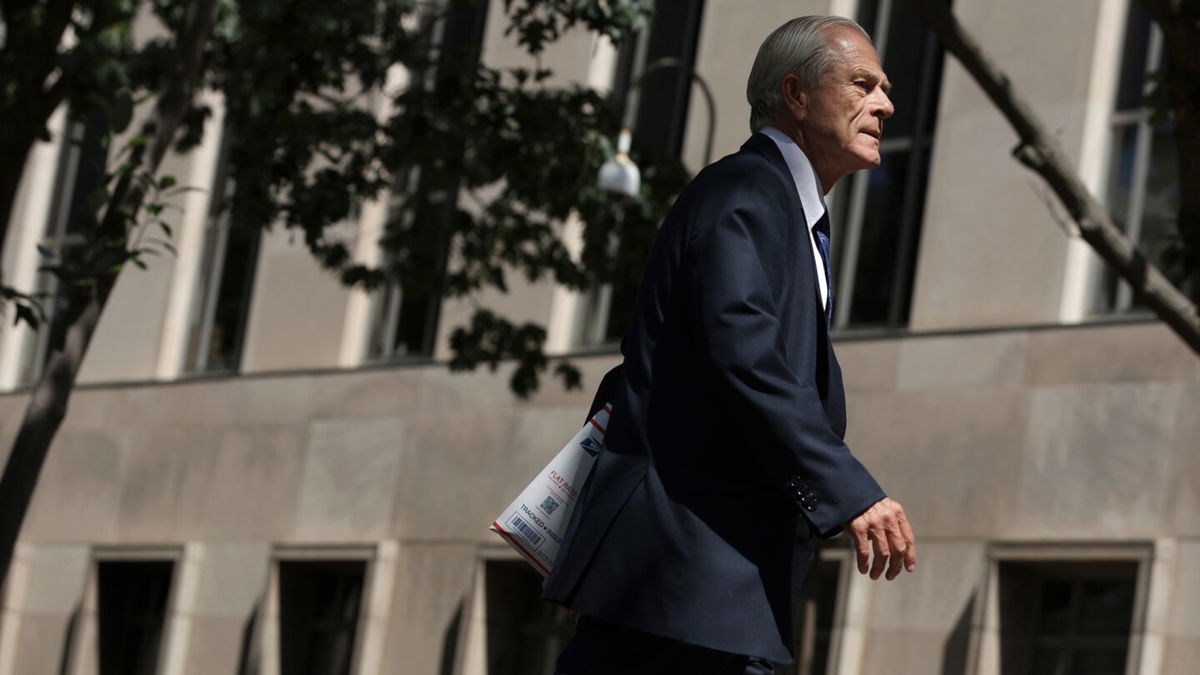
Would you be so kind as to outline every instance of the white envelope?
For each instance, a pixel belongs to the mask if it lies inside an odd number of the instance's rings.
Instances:
[[[604,442],[605,428],[611,413],[611,404],[607,404],[595,414],[492,524],[490,528],[501,536],[544,575],[548,575],[553,566],[567,525],[581,489]]]

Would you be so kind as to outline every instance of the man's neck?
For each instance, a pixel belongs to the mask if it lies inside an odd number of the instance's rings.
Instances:
[[[786,135],[798,146],[813,167],[823,194],[827,195],[833,187],[844,175],[838,175],[822,168],[819,162],[814,161],[813,153],[809,149],[808,144],[797,122],[789,117],[784,115],[785,119],[775,120],[771,125]]]
[[[812,161],[812,156],[808,149],[803,135],[794,121],[789,120],[778,120],[770,125],[781,132],[794,142],[809,161],[817,180],[822,195],[827,195],[837,179],[833,179],[821,172],[820,168]]]

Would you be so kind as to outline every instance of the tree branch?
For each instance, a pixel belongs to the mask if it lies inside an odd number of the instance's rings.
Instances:
[[[1079,226],[1082,238],[1131,285],[1137,296],[1187,344],[1200,356],[1200,316],[1195,305],[1166,279],[1163,275],[1112,222],[1106,211],[1092,196],[1078,178],[1073,167],[1027,103],[1016,94],[1009,79],[987,58],[973,38],[968,35],[947,7],[938,0],[910,0],[940,38],[944,47],[958,59],[1019,135],[1020,142],[1013,152],[1019,161],[1043,177]]]
[[[68,310],[55,317],[51,330],[65,335],[62,347],[52,351],[44,373],[35,388],[0,480],[0,584],[6,578],[19,533],[53,437],[65,417],[69,398],[81,364],[117,278],[118,264],[128,258],[124,245],[106,247],[92,264],[89,283],[72,288]],[[155,135],[147,153],[138,152],[111,197],[100,227],[99,241],[124,240],[127,225],[142,206],[146,191],[143,184],[132,179],[136,171],[155,174],[183,118],[190,106],[202,74],[204,47],[210,36],[214,20],[215,0],[196,0],[190,4],[166,92],[159,100],[151,122]]]

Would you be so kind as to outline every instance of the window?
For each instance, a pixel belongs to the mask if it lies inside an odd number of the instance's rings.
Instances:
[[[655,0],[653,24],[648,33],[633,36],[621,44],[613,90],[616,110],[626,110],[627,98],[635,98],[633,114],[633,151],[644,169],[678,161],[681,154],[687,124],[695,58],[704,7],[704,0]],[[639,265],[626,270],[619,280],[597,287],[588,294],[574,340],[576,344],[594,345],[618,342],[622,338],[631,318],[642,271]],[[618,242],[617,246],[637,246],[646,250],[630,259],[643,259],[648,252],[652,237],[636,242]],[[676,65],[663,66],[668,61]]]
[[[847,559],[843,538],[837,538],[837,549],[828,546],[821,548],[812,563],[799,599],[793,609],[794,648],[795,663],[776,666],[777,675],[826,675],[835,671],[830,667],[834,659],[834,639],[840,617],[839,604],[843,595],[843,576]]]
[[[1129,654],[1139,562],[1135,561],[1003,561],[999,565],[1000,671],[1003,675],[1124,675]]]
[[[240,366],[243,344],[256,268],[261,231],[259,224],[234,224],[225,206],[234,191],[233,180],[227,177],[230,133],[225,132],[205,232],[199,280],[201,294],[191,316],[185,370],[192,372],[237,372]]]
[[[439,316],[442,285],[450,242],[451,218],[457,204],[459,181],[453,169],[441,165],[423,173],[421,166],[412,166],[398,171],[386,227],[390,231],[384,237],[403,238],[408,259],[389,261],[392,266],[407,268],[406,280],[389,283],[377,294],[372,310],[367,353],[370,360],[388,360],[409,357],[428,357],[432,355]],[[487,2],[476,1],[467,3],[451,3],[444,12],[426,17],[436,36],[437,72],[427,79],[435,86],[453,86],[458,74],[471,71],[477,64],[487,16]],[[462,157],[460,146],[445,149],[447,158]],[[446,163],[453,168],[454,160]]]
[[[871,34],[890,80],[896,85],[891,93],[896,113],[884,124],[885,134],[880,146],[882,161],[878,169],[854,174],[838,187],[835,202],[831,205],[834,227],[832,250],[834,258],[834,328],[903,328],[907,324],[931,158],[944,51],[910,4],[899,0],[861,0],[858,21]]]
[[[279,647],[281,675],[349,675],[354,656],[366,569],[366,562],[358,560],[332,561],[280,561],[279,566],[279,600],[280,606]]]
[[[108,150],[106,139],[109,132],[107,118],[102,112],[94,111],[87,114],[73,114],[68,124],[69,138],[63,146],[58,165],[53,203],[41,247],[52,254],[51,258],[42,260],[42,264],[59,264],[74,257],[87,245],[87,235],[96,230],[98,209],[94,207],[94,194],[104,183]],[[50,324],[46,322],[27,345],[21,381],[28,383],[36,381],[49,358],[51,346],[60,343],[65,336],[60,332],[52,331]],[[41,295],[48,322],[67,309],[68,298],[57,277],[49,273],[40,273],[35,294]]]
[[[1129,3],[1116,99],[1112,119],[1112,142],[1105,198],[1111,218],[1140,249],[1149,261],[1157,264],[1176,229],[1179,199],[1178,156],[1174,141],[1172,123],[1155,121],[1152,109],[1142,106],[1150,74],[1163,71],[1168,66],[1161,33],[1139,1]],[[1105,265],[1094,305],[1096,312],[1125,312],[1135,308],[1132,289]],[[1177,285],[1182,285],[1183,274],[1169,269],[1163,271]]]
[[[100,675],[152,675],[158,671],[159,654],[172,578],[173,563],[166,561],[102,561],[97,564]]]
[[[493,560],[485,563],[487,619],[487,674],[492,675],[553,675],[557,658],[573,633],[575,618],[559,606],[540,599],[543,578],[523,560]]]
[[[412,253],[421,257],[410,262],[422,272],[413,276],[421,279],[408,284],[393,280],[379,291],[373,304],[368,345],[368,357],[372,360],[389,360],[410,357],[427,357],[432,355],[440,306],[439,280],[443,277],[447,245],[442,228],[435,225],[430,228],[428,220],[422,228],[414,226],[412,218],[389,218],[387,228],[401,231],[408,240]],[[397,191],[406,195],[404,199],[416,191],[418,170],[412,169]],[[397,213],[401,209],[389,209]]]

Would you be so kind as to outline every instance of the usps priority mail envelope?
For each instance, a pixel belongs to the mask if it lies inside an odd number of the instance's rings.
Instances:
[[[492,524],[490,528],[502,537],[544,575],[548,575],[553,566],[567,525],[581,489],[604,442],[605,429],[612,411],[611,404],[607,404],[595,414]]]

